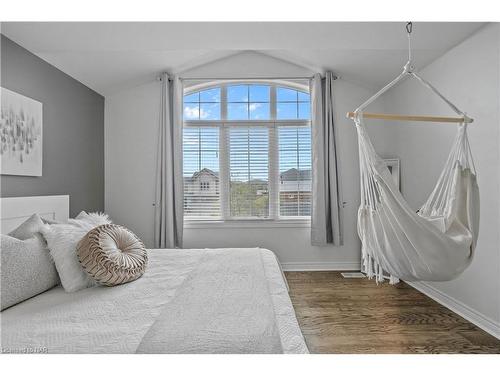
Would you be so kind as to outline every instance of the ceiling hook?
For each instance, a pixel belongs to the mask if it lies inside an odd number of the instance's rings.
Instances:
[[[412,32],[413,23],[411,22],[407,22],[406,27],[405,25],[407,33],[409,34],[413,33]]]
[[[407,73],[413,73],[414,69],[415,69],[412,63],[412,56],[411,35],[413,26],[413,22],[407,22],[405,27],[406,27],[408,42],[408,60],[404,68],[404,72]]]

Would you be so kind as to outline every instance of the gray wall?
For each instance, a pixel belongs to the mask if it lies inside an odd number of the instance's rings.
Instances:
[[[66,194],[70,195],[70,212],[73,216],[81,210],[104,210],[104,98],[100,95],[2,35],[1,40],[1,86],[34,99],[43,103],[43,177],[15,176],[1,175],[1,197]]]

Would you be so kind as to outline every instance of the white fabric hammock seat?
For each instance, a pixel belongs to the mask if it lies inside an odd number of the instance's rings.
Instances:
[[[384,162],[376,153],[363,123],[362,116],[357,115],[355,121],[358,134],[361,180],[361,203],[358,214],[358,232],[362,242],[362,253],[363,269],[371,279],[374,275],[377,281],[384,281],[384,270],[390,274],[390,283],[396,283],[399,279],[407,280],[444,281],[453,279],[463,272],[472,260],[479,229],[479,190],[467,135],[467,124],[459,124],[457,134],[447,161],[435,187],[425,204],[416,213],[406,202],[395,183],[391,174]]]

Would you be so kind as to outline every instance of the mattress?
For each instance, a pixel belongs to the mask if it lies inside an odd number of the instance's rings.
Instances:
[[[95,287],[68,294],[61,287],[57,287],[3,311],[1,315],[1,347],[4,352],[93,353],[304,353],[308,352],[289,297],[286,283],[277,260],[271,251],[264,249],[153,249],[148,251],[149,261],[146,273],[137,281],[114,287]]]

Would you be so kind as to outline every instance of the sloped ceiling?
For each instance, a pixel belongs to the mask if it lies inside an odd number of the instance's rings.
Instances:
[[[152,79],[161,71],[179,73],[242,51],[255,51],[302,66],[311,71],[332,70],[343,78],[370,88],[378,88],[399,72],[407,57],[407,39],[403,23],[381,22],[317,22],[220,23],[124,22],[119,23],[107,22],[94,23],[13,22],[1,24],[1,33],[91,88],[105,96]],[[415,65],[420,68],[430,63],[482,27],[484,23],[414,23],[412,42]]]

